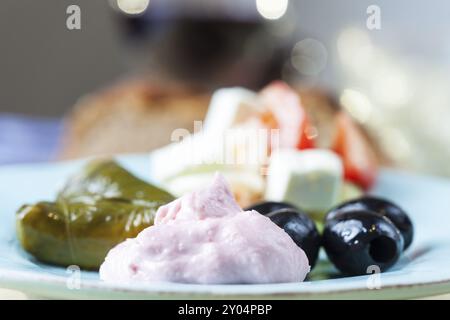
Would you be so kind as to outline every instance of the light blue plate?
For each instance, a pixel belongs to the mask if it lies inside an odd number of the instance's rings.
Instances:
[[[391,170],[382,171],[374,193],[389,198],[403,206],[412,217],[416,231],[413,245],[391,270],[382,274],[342,278],[327,261],[324,255],[311,276],[311,280],[303,283],[260,285],[197,285],[165,284],[151,285],[139,284],[131,286],[105,284],[99,280],[97,272],[82,272],[78,274],[72,270],[39,263],[21,249],[15,235],[15,212],[23,204],[43,200],[51,200],[67,178],[82,165],[82,161],[51,164],[21,165],[0,167],[0,287],[16,289],[35,296],[65,298],[121,298],[168,299],[249,298],[261,299],[266,298],[343,298],[412,298],[450,292],[450,180],[415,175]],[[151,157],[139,155],[119,158],[123,165],[144,179],[151,180],[150,165]]]

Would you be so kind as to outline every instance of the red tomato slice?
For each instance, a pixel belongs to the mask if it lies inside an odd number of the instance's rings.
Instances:
[[[279,135],[280,139],[279,144],[279,148],[293,148],[304,149],[314,147],[314,138],[308,137],[307,132],[310,126],[306,113],[301,103],[298,93],[291,88],[285,83],[281,81],[275,81],[270,84],[260,92],[260,96],[268,111],[263,114],[263,121],[270,129],[279,129]]]
[[[336,153],[340,155],[343,161],[344,169],[344,175],[346,180],[351,181],[367,190],[372,187],[375,182],[377,174],[377,160],[375,155],[360,129],[346,113],[340,112],[336,118],[336,136],[332,148]]]

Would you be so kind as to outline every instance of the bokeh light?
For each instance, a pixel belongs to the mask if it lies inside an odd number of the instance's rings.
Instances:
[[[143,13],[147,8],[149,5],[150,0],[117,0],[117,5],[120,10],[127,14],[134,15]]]
[[[314,39],[305,39],[298,42],[294,47],[292,51],[291,58],[291,64],[296,70],[302,74],[311,76],[314,75],[318,75],[325,67],[327,63],[328,55],[327,51],[324,45],[320,42]]]
[[[337,48],[339,57],[344,66],[348,68],[353,72],[360,74],[367,72],[367,68],[371,61],[373,56],[374,50],[371,40],[367,32],[359,29],[351,27],[343,30],[339,35],[337,41]]]
[[[402,69],[391,65],[380,65],[374,72],[372,82],[372,87],[371,89],[375,98],[382,104],[388,107],[399,107],[406,106],[412,95],[409,86],[409,78]]]
[[[392,160],[397,161],[402,161],[411,157],[411,146],[404,132],[397,128],[384,128],[380,133],[381,138],[380,140],[382,149],[384,150],[385,154],[389,154]]]
[[[371,102],[367,96],[357,90],[351,89],[345,89],[342,94],[340,98],[341,105],[349,112],[351,116],[361,123],[363,124],[367,122],[370,118],[373,110],[373,106]]]
[[[267,19],[272,20],[280,19],[286,12],[289,4],[288,0],[256,0],[256,7],[261,16]]]

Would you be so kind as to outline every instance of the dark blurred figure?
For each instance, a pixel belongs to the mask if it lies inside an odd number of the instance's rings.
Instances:
[[[150,1],[145,11],[139,14],[127,14],[116,5],[117,16],[130,49],[130,59],[139,73],[143,70],[152,79],[159,81],[188,81],[190,85],[197,85],[204,88],[211,89],[222,86],[239,85],[257,89],[272,80],[281,78],[282,69],[292,47],[292,33],[281,37],[275,33],[280,24],[286,25],[286,17],[279,21],[264,19],[258,12],[255,0],[231,1],[158,1]]]

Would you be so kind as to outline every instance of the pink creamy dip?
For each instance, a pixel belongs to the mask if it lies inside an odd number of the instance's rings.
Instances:
[[[154,225],[142,231],[136,238],[128,239],[111,249],[100,269],[100,278],[105,281],[118,282],[171,282],[209,284],[234,284],[298,282],[303,281],[310,269],[308,260],[303,250],[298,247],[288,235],[268,218],[255,211],[244,212],[237,204],[223,176],[217,173],[209,188],[188,194],[162,207],[157,211]]]

